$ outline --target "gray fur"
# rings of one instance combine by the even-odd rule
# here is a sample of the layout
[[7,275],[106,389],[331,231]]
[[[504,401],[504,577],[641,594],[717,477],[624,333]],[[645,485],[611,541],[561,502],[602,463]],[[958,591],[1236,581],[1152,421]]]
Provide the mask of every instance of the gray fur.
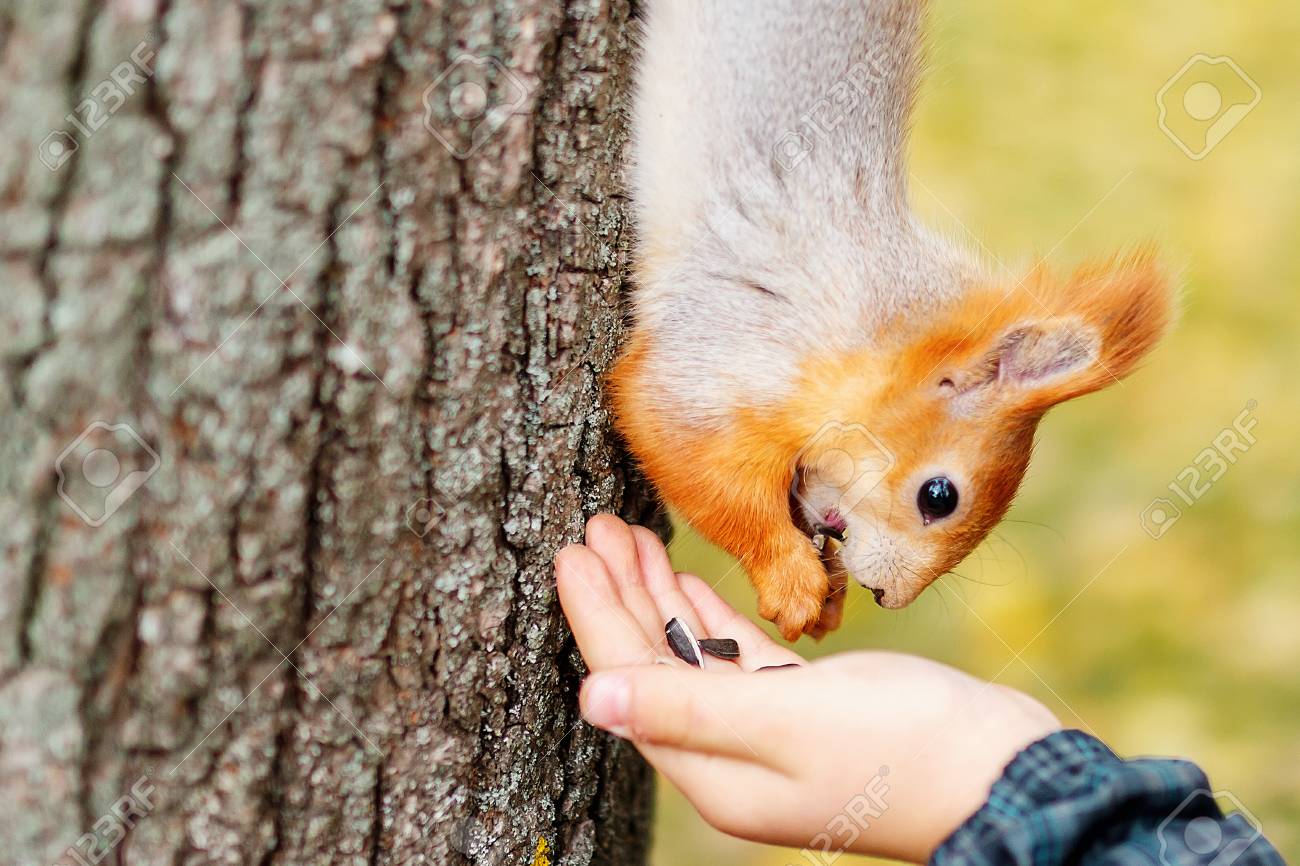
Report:
[[[986,275],[971,253],[919,224],[907,206],[904,155],[909,108],[914,94],[922,3],[911,0],[649,0],[634,114],[634,192],[642,237],[636,324],[652,337],[649,370],[661,407],[692,423],[717,425],[736,407],[770,404],[787,396],[800,363],[812,355],[873,345],[887,320],[926,313]],[[789,158],[804,141],[812,145],[800,161]]]

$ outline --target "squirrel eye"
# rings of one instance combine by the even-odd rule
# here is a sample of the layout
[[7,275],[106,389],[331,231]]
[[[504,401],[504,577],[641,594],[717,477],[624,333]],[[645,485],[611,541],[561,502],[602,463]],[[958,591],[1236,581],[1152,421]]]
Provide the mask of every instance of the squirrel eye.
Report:
[[917,503],[925,524],[946,517],[954,512],[957,507],[959,498],[957,489],[947,477],[939,476],[925,481],[918,492]]

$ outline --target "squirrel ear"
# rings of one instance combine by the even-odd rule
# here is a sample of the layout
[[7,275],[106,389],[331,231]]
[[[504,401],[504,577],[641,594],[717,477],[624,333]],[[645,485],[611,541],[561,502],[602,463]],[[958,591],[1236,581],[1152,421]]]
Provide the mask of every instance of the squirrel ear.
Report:
[[1005,383],[1021,385],[1040,385],[1056,378],[1075,374],[1098,360],[1100,340],[1096,330],[1077,320],[1056,320],[1036,323],[1015,328],[1003,335],[998,347],[999,377]]
[[941,384],[958,394],[981,392],[983,397],[998,396],[1015,400],[1029,391],[1064,381],[1097,361],[1100,349],[1100,338],[1096,331],[1077,319],[1053,319],[1025,322],[1009,327],[994,337],[994,346],[964,369],[951,373]]
[[1078,270],[1068,281],[1053,281],[1043,268],[1037,269],[1013,295],[1001,298],[1000,322],[986,322],[985,349],[942,380],[941,385],[969,407],[993,404],[1039,413],[1062,401],[1103,388],[1128,374],[1158,341],[1168,327],[1172,313],[1171,285],[1149,252]]
[[1040,412],[1059,402],[1104,388],[1130,373],[1158,342],[1170,325],[1173,309],[1171,283],[1149,252],[1079,269],[1069,280],[1047,287],[1037,301],[1055,313],[1008,330],[998,344],[1000,385],[1024,391],[1011,399]]

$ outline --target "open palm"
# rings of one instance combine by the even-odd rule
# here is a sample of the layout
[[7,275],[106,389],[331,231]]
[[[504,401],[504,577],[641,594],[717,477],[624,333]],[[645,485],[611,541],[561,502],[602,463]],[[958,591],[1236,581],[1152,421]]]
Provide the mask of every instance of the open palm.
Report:
[[[769,843],[850,850],[920,861],[982,803],[992,782],[1017,751],[1060,726],[1048,712],[1028,697],[921,658],[883,652],[850,653],[807,664],[733,609],[697,576],[675,573],[660,540],[650,531],[602,514],[588,522],[585,545],[569,545],[555,558],[559,597],[592,676],[584,685],[581,708],[589,722],[633,741],[646,759],[682,791],[708,822],[728,833]],[[665,622],[681,618],[698,637],[733,638],[741,648],[737,662],[708,658],[700,671],[673,657],[664,637]],[[757,669],[794,664],[799,667],[767,671]]]

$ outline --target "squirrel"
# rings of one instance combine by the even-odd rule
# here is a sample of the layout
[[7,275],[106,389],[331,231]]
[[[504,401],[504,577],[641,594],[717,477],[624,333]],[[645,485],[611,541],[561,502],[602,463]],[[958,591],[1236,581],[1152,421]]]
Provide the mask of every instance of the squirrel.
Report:
[[1039,262],[1019,280],[999,275],[971,251],[919,222],[907,204],[906,134],[917,85],[923,0],[650,0],[642,5],[641,51],[633,98],[630,180],[638,233],[630,336],[606,380],[616,427],[660,496],[704,536],[740,560],[758,594],[759,611],[791,642],[806,633],[817,639],[840,625],[848,576],[872,591],[881,608],[902,608],[971,553],[1006,512],[1026,471],[1038,421],[1052,405],[1105,387],[1130,372],[1165,333],[1172,315],[1171,282],[1147,247],[1057,276]]

